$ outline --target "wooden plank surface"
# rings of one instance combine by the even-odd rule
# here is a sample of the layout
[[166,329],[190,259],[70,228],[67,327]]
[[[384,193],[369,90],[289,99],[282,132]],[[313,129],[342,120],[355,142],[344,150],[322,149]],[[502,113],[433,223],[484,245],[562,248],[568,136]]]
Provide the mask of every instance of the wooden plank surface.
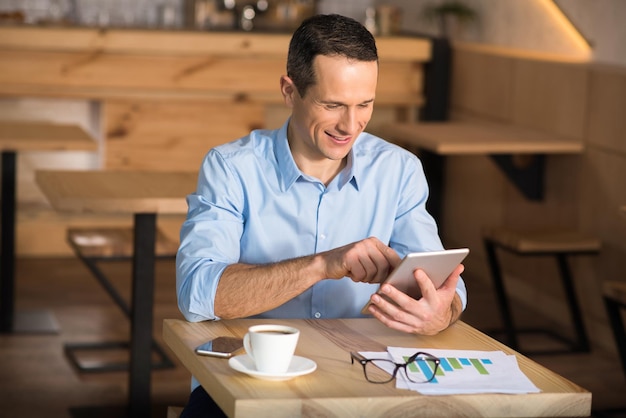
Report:
[[237,103],[227,103],[179,101],[175,105],[168,101],[107,101],[103,108],[106,122],[105,131],[107,142],[104,161],[106,169],[116,170],[121,169],[171,171],[196,169],[200,167],[202,159],[211,148],[248,134],[250,130],[264,127],[264,108],[260,105]]
[[81,213],[133,214],[138,213],[182,214],[187,212],[186,195],[195,191],[197,172],[130,171],[72,171],[38,170],[36,174],[36,182],[56,210]]
[[4,150],[19,151],[50,151],[73,150],[97,150],[97,144],[93,138],[78,125],[49,123],[50,122],[22,121],[0,121],[0,149]]
[[[278,87],[278,79],[284,72],[290,34],[115,30],[42,28],[0,28],[0,94],[92,98],[155,98],[228,100],[238,102],[280,103],[282,99]],[[423,103],[423,64],[431,59],[431,41],[416,37],[387,37],[378,39],[380,65],[379,104],[414,106]]]
[[[0,27],[0,48],[13,49],[42,49],[76,51],[86,50],[131,53],[149,53],[182,55],[195,54],[209,54],[247,56],[272,55],[285,61],[291,34],[267,34],[255,32],[181,31],[80,28],[39,28],[24,26],[20,27]],[[429,61],[431,56],[431,44],[426,38],[394,36],[392,37],[378,37],[377,44],[380,58],[384,60],[409,61]]]
[[[120,53],[88,52],[10,50],[0,51],[0,93],[7,94],[57,95],[96,98],[134,97],[155,98],[196,98],[259,102],[282,103],[279,87],[279,77],[285,73],[285,59],[268,56],[251,57],[247,56],[233,57],[194,55],[132,55]],[[423,72],[419,63],[408,61],[381,61],[377,103],[416,104],[423,100]]]
[[547,134],[513,125],[471,121],[452,121],[445,122],[404,123],[400,124],[392,123],[384,125],[377,133],[389,141],[420,148],[442,155],[491,154],[572,154],[581,153],[584,147],[582,142]]
[[[295,354],[315,360],[318,367],[314,373],[285,382],[270,382],[256,379],[233,371],[226,360],[195,355],[193,351],[196,346],[216,336],[225,335],[242,337],[250,325],[266,322],[268,320],[237,320],[191,323],[182,320],[168,319],[164,321],[163,338],[183,363],[211,394],[229,417],[338,416],[363,416],[374,417],[413,416],[417,409],[425,416],[490,416],[494,417],[523,416],[589,416],[591,404],[591,393],[474,329],[461,321],[436,336],[416,336],[391,330],[373,319],[299,320],[272,320],[271,322],[296,326],[302,332]],[[351,364],[349,350],[375,351],[383,350],[388,346],[475,350],[501,350],[509,354],[516,354],[521,369],[543,392],[535,394],[492,394],[425,396],[409,391],[395,389],[394,384],[376,385],[365,382],[361,366]]]

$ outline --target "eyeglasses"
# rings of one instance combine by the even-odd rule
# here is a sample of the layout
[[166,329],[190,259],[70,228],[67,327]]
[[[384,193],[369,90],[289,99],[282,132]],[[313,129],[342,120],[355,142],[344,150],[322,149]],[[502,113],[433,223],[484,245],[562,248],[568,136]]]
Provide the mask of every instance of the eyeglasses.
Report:
[[[395,363],[394,361],[386,359],[368,359],[356,352],[350,352],[352,365],[355,360],[362,365],[366,380],[371,383],[388,383],[396,377],[398,370],[403,369],[405,375],[408,380],[414,383],[427,383],[431,381],[435,378],[440,363],[440,359],[430,354],[423,352],[418,352],[407,358],[405,363]],[[393,372],[389,372],[393,367]]]

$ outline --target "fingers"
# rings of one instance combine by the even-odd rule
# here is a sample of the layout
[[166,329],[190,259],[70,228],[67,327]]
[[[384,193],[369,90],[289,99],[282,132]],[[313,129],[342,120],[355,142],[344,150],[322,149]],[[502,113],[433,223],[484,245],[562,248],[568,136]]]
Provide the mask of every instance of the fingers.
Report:
[[426,274],[421,270],[416,270],[415,277],[422,292],[422,297],[430,301],[437,297],[437,291],[440,291],[447,294],[456,291],[456,287],[461,274],[464,270],[464,266],[460,263],[448,277],[444,283],[437,290],[434,286]]
[[451,306],[456,294],[456,285],[465,266],[459,264],[440,288],[436,289],[425,272],[417,269],[414,276],[422,292],[422,298],[416,300],[407,295],[390,285],[382,285],[381,292],[384,296],[388,297],[390,301],[376,294],[372,296],[373,305],[369,309],[370,313],[387,326],[400,331],[428,335],[436,334],[447,327],[450,322]]
[[344,261],[348,275],[354,282],[377,283],[382,282],[389,274],[394,267],[400,262],[400,258],[394,250],[384,244],[378,239],[372,237],[367,239],[353,244],[345,254]]

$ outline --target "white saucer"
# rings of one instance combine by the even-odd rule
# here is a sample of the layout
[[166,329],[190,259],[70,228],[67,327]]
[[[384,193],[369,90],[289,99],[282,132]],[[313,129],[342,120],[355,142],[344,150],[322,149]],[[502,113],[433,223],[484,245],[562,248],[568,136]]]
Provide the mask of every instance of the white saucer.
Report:
[[291,363],[288,369],[285,373],[277,374],[262,372],[257,371],[253,360],[246,354],[229,358],[229,363],[230,367],[238,371],[249,375],[259,379],[277,381],[288,380],[298,376],[309,374],[316,370],[317,365],[314,361],[307,358],[297,356],[293,356]]

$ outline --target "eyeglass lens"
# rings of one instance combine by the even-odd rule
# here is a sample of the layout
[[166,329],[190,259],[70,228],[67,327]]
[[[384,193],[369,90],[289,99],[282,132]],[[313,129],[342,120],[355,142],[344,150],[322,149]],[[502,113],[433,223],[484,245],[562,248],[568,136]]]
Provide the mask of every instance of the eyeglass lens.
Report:
[[400,372],[404,374],[406,378],[415,383],[424,383],[433,380],[438,366],[435,359],[423,356],[419,356],[415,360],[404,367],[398,366],[393,362],[388,360],[374,360],[366,362],[364,366],[366,378],[369,381],[375,383],[385,383],[390,381],[395,377],[389,373],[397,367],[403,371],[396,370],[396,374]]

